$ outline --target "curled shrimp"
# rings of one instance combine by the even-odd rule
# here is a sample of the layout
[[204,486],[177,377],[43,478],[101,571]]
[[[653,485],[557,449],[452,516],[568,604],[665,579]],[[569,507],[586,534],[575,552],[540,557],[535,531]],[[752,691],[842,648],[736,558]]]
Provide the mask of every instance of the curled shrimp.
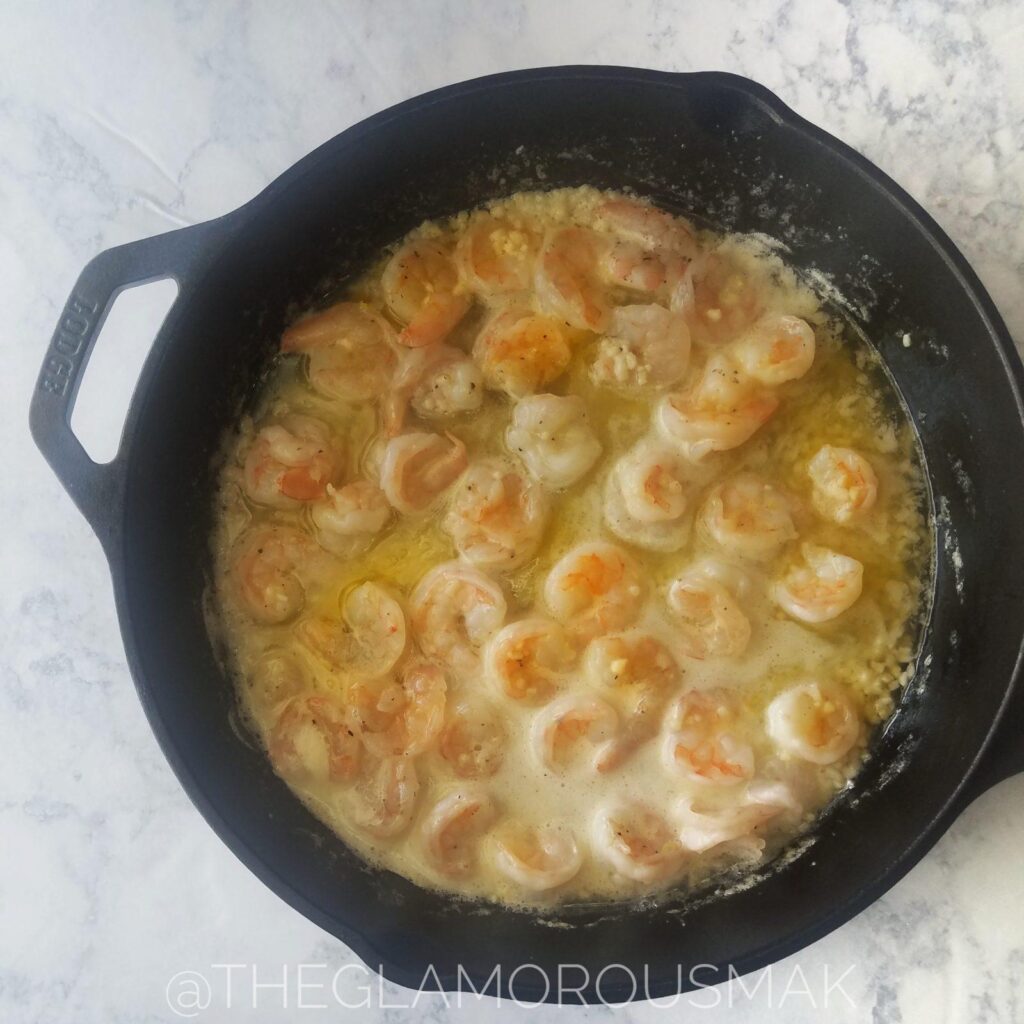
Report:
[[311,694],[292,698],[281,707],[269,737],[268,749],[272,763],[281,775],[290,780],[311,780],[322,783],[348,781],[355,777],[360,763],[360,740],[358,723],[343,703],[328,694]]
[[613,233],[613,240],[602,255],[601,266],[605,279],[610,283],[648,294],[672,294],[679,285],[698,249],[692,225],[647,203],[631,199],[614,199],[601,204],[597,210],[600,224]]
[[535,617],[508,624],[493,636],[487,646],[484,660],[486,673],[501,694],[513,700],[528,703],[540,703],[550,698],[562,685],[576,660],[576,650],[564,628],[553,620]]
[[460,786],[440,799],[428,813],[422,827],[424,846],[429,859],[437,869],[448,875],[465,876],[473,870],[476,843],[480,835],[494,820],[496,813],[493,800],[485,788],[478,783],[468,783]]
[[417,583],[409,599],[413,628],[420,647],[427,656],[437,659],[460,675],[472,674],[479,668],[480,652],[486,642],[503,624],[506,612],[506,602],[500,586],[476,569],[457,560],[434,567]]
[[337,469],[338,458],[332,449],[332,439],[328,427],[317,419],[292,413],[279,422],[263,427],[256,435],[246,457],[243,468],[243,488],[247,496],[257,504],[286,509],[323,496]]
[[558,824],[532,826],[509,821],[494,834],[495,867],[508,879],[525,889],[537,893],[550,891],[568,882],[579,872],[584,858],[570,829]]
[[603,331],[607,325],[610,309],[598,279],[598,263],[602,248],[601,238],[587,228],[570,227],[554,230],[546,235],[538,261],[534,280],[536,297],[542,309],[572,327],[594,331]]
[[688,265],[688,260],[676,254],[651,251],[640,244],[626,239],[617,239],[605,248],[600,257],[599,266],[602,276],[608,283],[649,295],[670,292],[684,274]]
[[821,546],[806,543],[800,546],[804,564],[792,568],[770,588],[770,593],[775,602],[792,617],[805,623],[822,623],[836,618],[851,607],[861,595],[863,583],[863,564],[857,560]]
[[451,766],[456,775],[462,778],[479,778],[493,776],[503,761],[506,742],[506,732],[501,719],[491,704],[475,699],[466,699],[458,702],[450,711],[449,716],[440,736],[439,749],[442,756]]
[[245,612],[256,622],[265,625],[277,625],[288,621],[296,616],[305,603],[305,570],[315,563],[317,547],[309,536],[291,527],[275,525],[254,527],[240,537],[234,552],[232,574],[236,593]]
[[712,657],[738,657],[747,649],[751,634],[751,624],[738,599],[746,581],[742,575],[709,558],[695,564],[668,585],[667,606],[672,615],[679,647],[686,656],[700,660]]
[[502,458],[488,458],[472,463],[455,490],[443,527],[452,538],[460,554],[475,565],[486,568],[510,569],[521,565],[535,553],[540,543],[548,517],[548,502],[539,485],[527,479]]
[[571,358],[568,332],[562,322],[549,316],[538,315],[525,308],[513,307],[498,312],[483,326],[474,343],[473,356],[480,368],[487,386],[494,390],[502,391],[514,398],[521,398],[541,390],[562,375],[567,368]]
[[824,445],[808,463],[808,472],[813,486],[812,501],[820,514],[842,525],[846,525],[860,518],[876,504],[878,490],[878,480],[873,468],[866,458],[852,449]]
[[696,233],[692,225],[683,218],[669,213],[643,201],[630,198],[617,198],[605,201],[598,206],[596,213],[601,222],[617,234],[642,245],[647,251],[655,253],[673,253],[691,260],[697,253]]
[[382,839],[393,838],[405,830],[412,821],[420,788],[414,761],[409,757],[385,757],[371,770],[360,776],[350,796],[351,813],[356,824],[374,837]]
[[666,717],[666,732],[662,749],[663,761],[668,768],[688,781],[702,786],[727,787],[749,780],[754,774],[754,753],[749,744],[739,738],[735,727],[737,719],[735,698],[729,690],[716,687],[703,690],[689,689],[677,699]]
[[708,360],[700,378],[689,390],[666,396],[659,402],[655,414],[657,428],[666,441],[672,444],[689,460],[698,461],[710,453],[731,450],[745,443],[768,420],[778,407],[778,399],[772,394],[753,385],[724,353],[714,353]]
[[612,311],[607,331],[598,344],[596,357],[590,368],[590,378],[596,385],[636,390],[670,387],[682,379],[688,367],[690,351],[690,332],[684,317],[657,304],[619,306]]
[[858,741],[861,733],[860,718],[850,698],[837,686],[811,681],[787,689],[773,699],[765,712],[766,732],[775,745],[783,754],[821,765],[834,763],[846,755]]
[[380,470],[381,488],[394,508],[405,515],[427,511],[464,471],[468,461],[465,446],[459,439],[451,435],[445,437],[430,433],[409,433],[391,439],[385,447]]
[[810,369],[815,356],[815,335],[810,325],[801,318],[788,315],[769,315],[761,319],[729,346],[732,356],[748,376],[764,385],[775,386],[803,377]]
[[470,299],[460,291],[458,274],[449,247],[434,239],[419,237],[405,242],[392,256],[382,274],[381,287],[388,306],[397,318],[407,323],[397,338],[401,344],[411,348],[420,348],[443,341],[469,310]]
[[729,555],[761,561],[772,558],[786,543],[797,538],[788,499],[774,486],[753,473],[741,473],[718,485],[709,493],[699,513],[699,522],[707,534]]
[[520,399],[513,408],[511,423],[506,432],[506,443],[509,449],[518,454],[533,477],[545,486],[554,489],[566,489],[584,476],[600,456],[602,447],[588,419],[585,403],[580,397],[542,394]]
[[588,682],[597,689],[611,691],[635,688],[647,691],[666,692],[680,681],[682,672],[668,647],[654,635],[640,628],[597,637],[589,643],[583,658],[583,671]]
[[463,283],[471,291],[486,299],[490,299],[529,289],[532,281],[534,266],[540,244],[539,234],[525,226],[513,224],[505,218],[488,213],[482,213],[474,216],[457,243],[455,256]]
[[684,848],[694,853],[701,853],[732,842],[755,860],[761,857],[765,842],[751,833],[770,820],[786,812],[798,814],[802,809],[789,787],[782,782],[754,781],[737,800],[723,805],[709,805],[693,796],[683,796],[676,805],[676,818],[679,824],[678,836]]
[[621,629],[631,624],[638,615],[643,592],[639,570],[631,558],[615,545],[599,541],[577,546],[564,555],[550,571],[544,585],[544,599],[553,616],[584,640],[608,631]]
[[662,551],[678,551],[686,542],[690,534],[692,517],[689,513],[689,498],[693,488],[689,472],[682,460],[664,445],[652,440],[643,440],[633,447],[615,465],[606,480],[603,511],[605,523],[614,534],[626,542],[651,550]]
[[307,673],[300,659],[287,651],[278,649],[264,652],[246,673],[247,690],[255,703],[264,708],[272,708],[297,695],[308,687]]
[[394,668],[405,651],[407,642],[406,618],[400,604],[386,588],[375,582],[364,582],[351,590],[343,601],[341,621],[323,616],[308,618],[298,625],[297,632],[305,644],[335,669],[352,678],[367,678],[383,676]]
[[668,647],[652,634],[643,630],[634,629],[595,638],[588,646],[583,657],[583,672],[588,683],[600,691],[619,708],[625,722],[618,735],[599,752],[597,767],[599,771],[608,771],[616,767],[657,731],[660,713],[669,694],[682,678],[681,669]]
[[380,488],[366,480],[358,480],[337,488],[328,483],[325,496],[310,505],[310,514],[320,546],[340,557],[350,557],[367,549],[391,519],[392,510],[385,494]]
[[343,302],[299,320],[284,332],[281,343],[281,352],[306,354],[308,360],[307,375],[312,388],[326,397],[348,401],[365,401],[374,399],[387,390],[397,362],[394,333],[385,320],[365,303]]
[[459,350],[443,346],[436,346],[413,391],[411,405],[417,414],[426,420],[443,420],[479,409],[483,398],[483,378],[480,370],[473,360]]
[[764,285],[726,253],[715,252],[695,259],[689,266],[673,296],[673,308],[678,308],[687,313],[694,342],[705,345],[719,345],[741,334],[759,319],[765,308]]
[[608,703],[594,696],[574,693],[569,693],[557,698],[536,714],[532,725],[530,743],[538,762],[547,769],[558,770],[565,766],[579,740],[586,740],[597,748],[593,765],[598,771],[606,743],[611,743],[618,728],[618,715]]
[[414,756],[429,748],[440,732],[444,721],[447,687],[443,671],[432,663],[418,659],[406,663],[398,680],[387,677],[356,682],[349,689],[348,700],[360,720],[363,743],[369,752],[379,757]]
[[730,786],[749,779],[754,772],[754,757],[751,746],[730,733],[721,733],[710,736],[695,743],[688,736],[677,733],[670,733],[665,736],[663,751],[663,759],[667,767],[676,772],[689,781],[703,785],[718,786]]
[[682,846],[669,823],[649,805],[639,801],[631,801],[621,798],[600,809],[594,819],[592,837],[594,850],[620,874],[636,882],[651,883],[666,880],[679,871],[683,862]]
[[388,436],[396,436],[403,428],[409,405],[423,419],[431,421],[445,420],[480,409],[483,398],[483,378],[481,370],[470,357],[459,349],[443,344],[436,344],[424,348],[404,350],[391,386],[382,397],[384,425]]

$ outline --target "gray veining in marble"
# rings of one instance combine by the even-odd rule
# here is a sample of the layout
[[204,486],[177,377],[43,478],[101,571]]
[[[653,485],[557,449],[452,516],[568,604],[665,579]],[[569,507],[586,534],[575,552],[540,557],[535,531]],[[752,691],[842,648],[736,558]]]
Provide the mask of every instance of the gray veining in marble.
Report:
[[[27,404],[44,345],[76,274],[89,257],[105,247],[213,216],[241,204],[315,145],[371,112],[438,85],[498,70],[558,63],[619,63],[679,70],[719,68],[758,78],[802,114],[852,144],[896,178],[932,212],[974,264],[1018,339],[1024,338],[1024,8],[1016,0],[876,2],[825,0],[596,0],[403,3],[391,0],[293,4],[107,0],[66,4],[0,1],[0,278],[5,366],[0,382],[3,455],[0,622],[0,1017],[4,1021],[145,1022],[183,1020],[172,979],[179,971],[200,970],[210,982],[210,1008],[193,1019],[244,1021],[357,1019],[392,1024],[413,1019],[490,1021],[607,1020],[611,1010],[531,1010],[466,1000],[461,1009],[426,995],[412,1011],[409,994],[358,976],[348,950],[293,912],[238,865],[184,798],[150,734],[124,665],[102,552],[28,440]],[[845,927],[777,967],[772,980],[748,998],[737,986],[699,993],[673,1010],[639,1003],[625,1011],[628,1020],[946,1022],[1016,1024],[1024,1019],[1024,778],[996,787],[967,811],[930,855],[883,899]],[[116,430],[122,406],[101,400],[81,428]],[[111,394],[128,392],[132,375],[113,358],[105,380]],[[253,965],[260,983],[288,974],[287,1009],[279,989],[252,989]],[[226,1008],[225,970],[216,964],[244,964]],[[137,354],[144,342],[129,326],[119,344]],[[347,1011],[338,1002],[359,1003],[366,984],[371,1008]],[[826,973],[843,983],[824,1007]],[[299,964],[325,966],[307,970],[307,989],[297,991]]]

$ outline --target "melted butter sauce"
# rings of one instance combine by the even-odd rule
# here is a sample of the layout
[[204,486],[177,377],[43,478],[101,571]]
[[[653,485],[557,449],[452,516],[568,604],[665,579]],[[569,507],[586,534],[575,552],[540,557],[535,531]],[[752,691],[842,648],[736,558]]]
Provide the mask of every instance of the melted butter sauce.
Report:
[[[776,560],[751,570],[757,584],[746,608],[754,628],[751,645],[740,659],[681,660],[685,687],[729,686],[739,692],[744,736],[755,747],[759,777],[789,781],[812,814],[849,780],[862,760],[862,748],[827,768],[781,759],[765,737],[761,713],[780,689],[807,678],[830,678],[845,687],[869,724],[885,719],[912,660],[930,569],[930,536],[915,438],[871,352],[823,313],[815,297],[765,251],[741,239],[727,242],[738,265],[773,281],[770,307],[805,317],[815,328],[818,350],[809,374],[779,388],[780,407],[768,424],[737,450],[708,457],[701,469],[709,481],[692,504],[697,509],[711,484],[741,470],[755,470],[796,498],[799,539],[831,547],[864,563],[864,590],[856,605],[832,623],[809,627],[788,618],[766,598],[764,582],[798,555],[799,543],[790,544]],[[449,680],[449,704],[465,695],[478,694],[500,709],[508,737],[500,770],[485,782],[502,816],[539,824],[558,822],[572,829],[585,852],[583,868],[569,884],[544,896],[543,901],[628,898],[654,889],[619,877],[603,859],[586,853],[594,811],[612,795],[642,800],[665,812],[687,786],[666,774],[657,737],[641,746],[618,770],[601,776],[590,768],[592,749],[582,742],[563,771],[541,768],[528,745],[529,728],[537,709],[506,700],[483,678]],[[583,397],[604,450],[595,468],[558,498],[537,556],[503,579],[511,621],[533,608],[550,567],[570,548],[588,538],[613,539],[601,521],[604,479],[615,460],[650,429],[651,400],[593,386],[587,373],[596,338],[576,331],[570,368],[549,390]],[[230,551],[239,532],[247,523],[273,521],[312,531],[302,512],[269,511],[247,503],[238,486],[239,470],[255,426],[246,421],[231,445],[223,473],[218,527],[214,539],[217,608],[247,721],[266,742],[276,710],[261,705],[247,684],[247,672],[264,650],[287,648],[302,658],[317,689],[344,694],[348,681],[294,642],[291,625],[258,627],[240,611],[232,597]],[[507,882],[492,866],[491,838],[481,840],[473,873],[455,880],[438,872],[425,855],[420,831],[429,809],[458,783],[448,763],[434,750],[417,757],[420,793],[413,825],[399,837],[384,841],[369,838],[353,820],[348,785],[288,782],[311,809],[366,858],[427,886],[516,903],[540,901]],[[441,525],[443,509],[426,517],[396,518],[370,550],[346,562],[327,557],[323,582],[307,590],[306,612],[338,617],[347,591],[364,580],[383,582],[405,597],[428,569],[457,555]],[[373,406],[327,401],[309,389],[301,362],[291,357],[275,365],[255,415],[255,425],[287,410],[319,417],[332,428],[347,452],[346,480],[362,475],[378,428]],[[869,458],[880,480],[878,504],[861,525],[840,528],[813,513],[806,463],[823,443],[855,448]],[[697,528],[680,552],[658,553],[623,544],[640,565],[648,600],[641,623],[672,645],[672,632],[660,610],[666,584],[696,559],[716,551]],[[489,391],[479,412],[443,425],[467,445],[470,458],[503,453],[512,400]],[[558,222],[586,220],[596,192],[517,196],[501,205],[512,220]],[[727,849],[691,857],[673,884],[694,884],[732,861]],[[350,287],[348,296],[381,306],[378,265]],[[763,832],[767,857],[793,839],[797,824]],[[449,342],[468,350],[482,317],[476,312],[461,324]],[[459,230],[465,215],[448,225],[426,226],[425,234]],[[705,354],[695,347],[688,382],[698,374]],[[585,693],[588,684],[578,679],[570,684]]]

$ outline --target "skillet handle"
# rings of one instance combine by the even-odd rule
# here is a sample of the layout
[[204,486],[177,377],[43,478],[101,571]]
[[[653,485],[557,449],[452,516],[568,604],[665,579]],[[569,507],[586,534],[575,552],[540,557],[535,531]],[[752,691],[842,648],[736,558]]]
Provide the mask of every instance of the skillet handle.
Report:
[[178,297],[207,264],[217,239],[226,233],[226,217],[107,249],[91,260],[81,272],[61,315],[43,361],[30,406],[30,428],[34,441],[108,552],[119,530],[125,467],[122,448],[111,462],[102,465],[92,460],[70,428],[70,418],[93,345],[118,294],[128,287],[170,278],[179,285]]

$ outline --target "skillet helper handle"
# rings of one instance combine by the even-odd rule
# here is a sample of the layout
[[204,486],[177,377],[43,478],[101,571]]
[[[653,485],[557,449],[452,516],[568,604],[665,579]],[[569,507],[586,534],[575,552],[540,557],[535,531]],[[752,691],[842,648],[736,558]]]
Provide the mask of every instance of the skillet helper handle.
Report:
[[162,279],[175,279],[181,292],[207,262],[215,236],[223,234],[223,220],[206,222],[105,250],[90,261],[80,275],[63,310],[43,360],[30,406],[30,427],[35,442],[57,476],[107,550],[117,531],[124,480],[124,463],[121,450],[109,464],[94,463],[73,432],[69,422],[93,345],[118,294],[126,288]]
[[971,802],[996,784],[1024,771],[1024,673],[1016,681],[989,747],[985,750],[980,763],[967,784],[966,803]]

